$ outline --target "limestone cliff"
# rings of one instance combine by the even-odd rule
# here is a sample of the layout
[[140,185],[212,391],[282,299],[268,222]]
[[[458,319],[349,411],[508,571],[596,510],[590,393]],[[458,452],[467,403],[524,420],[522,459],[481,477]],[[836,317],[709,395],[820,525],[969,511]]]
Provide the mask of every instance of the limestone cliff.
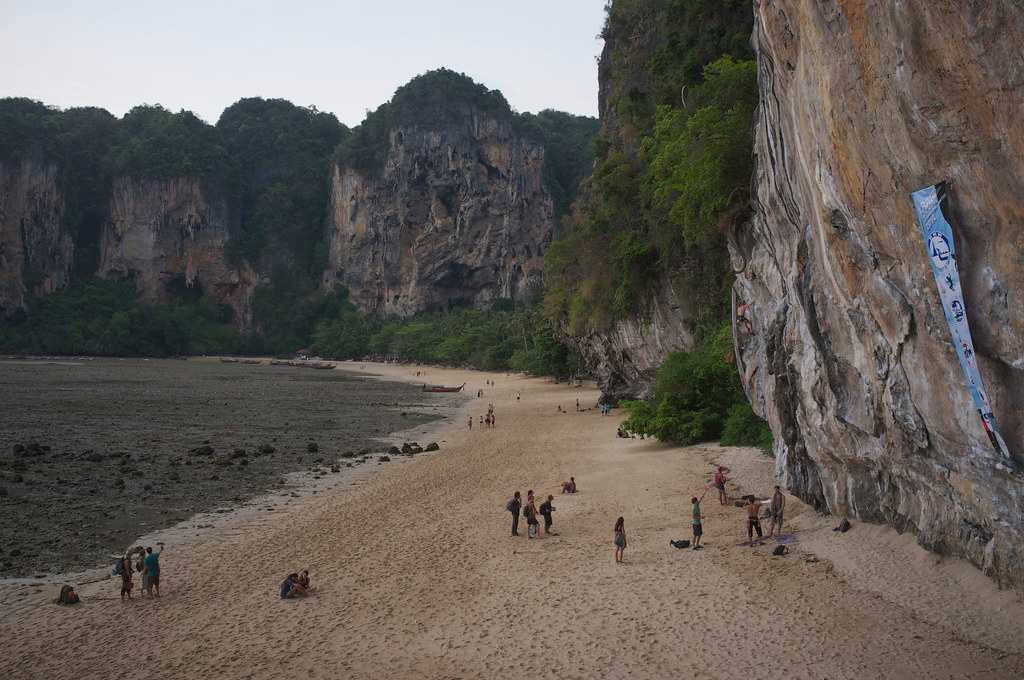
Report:
[[230,305],[234,311],[234,324],[240,328],[248,328],[252,322],[251,307],[257,276],[248,266],[234,267],[225,260],[225,247],[230,235],[228,206],[223,198],[209,198],[197,179],[189,176],[163,180],[128,178],[114,180],[107,221],[101,233],[99,275],[105,277],[133,277],[144,299],[149,302],[163,302],[180,295],[208,293],[219,302]]
[[26,296],[47,294],[66,285],[71,273],[74,251],[72,238],[64,229],[63,219],[65,207],[64,199],[57,183],[57,169],[55,165],[28,160],[13,163],[0,161],[0,319],[24,308]]
[[1024,117],[1024,7],[1008,0],[981,3],[940,0],[875,1],[761,0],[755,3],[755,40],[759,66],[760,110],[756,137],[755,218],[731,243],[738,297],[749,305],[740,324],[741,364],[749,397],[774,430],[777,465],[789,488],[816,506],[841,516],[888,522],[916,533],[924,546],[967,557],[1004,584],[1024,585],[1024,477],[999,464],[982,428],[953,350],[910,201],[910,192],[944,178],[952,180],[951,200],[963,287],[980,367],[1010,449],[1024,462],[1024,237]]
[[341,164],[334,168],[327,227],[329,266],[323,280],[326,287],[342,284],[349,288],[352,301],[365,311],[404,315],[461,304],[482,305],[500,298],[521,298],[532,285],[539,287],[543,253],[553,234],[553,202],[543,183],[544,147],[516,134],[509,119],[468,107],[458,121],[441,126],[398,125],[387,131],[385,158],[381,168],[359,169]]

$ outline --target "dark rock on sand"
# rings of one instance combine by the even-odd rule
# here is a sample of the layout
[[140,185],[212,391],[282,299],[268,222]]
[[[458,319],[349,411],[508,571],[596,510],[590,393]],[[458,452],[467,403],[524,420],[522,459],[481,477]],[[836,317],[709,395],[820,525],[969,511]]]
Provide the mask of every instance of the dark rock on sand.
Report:
[[388,462],[392,459],[388,456],[386,455],[383,455],[379,456],[379,462]]
[[400,447],[394,446],[390,446],[388,449],[388,453],[392,455],[398,455],[402,453],[402,450],[398,448]]
[[437,451],[440,449],[439,445],[435,442],[431,442],[424,450],[428,452]]
[[194,448],[189,451],[190,454],[196,456],[209,456],[214,454],[214,450],[210,445],[204,445],[199,447]]
[[319,451],[318,443],[313,442],[309,442],[307,445],[307,453],[315,453]]

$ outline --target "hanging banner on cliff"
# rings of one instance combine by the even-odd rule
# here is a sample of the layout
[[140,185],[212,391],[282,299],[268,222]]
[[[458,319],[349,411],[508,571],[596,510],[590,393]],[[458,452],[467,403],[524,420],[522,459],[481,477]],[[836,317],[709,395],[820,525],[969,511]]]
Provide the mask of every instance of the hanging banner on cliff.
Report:
[[948,196],[946,184],[941,183],[918,190],[911,195],[933,274],[939,291],[939,296],[951,335],[952,341],[984,428],[996,452],[1005,458],[1010,459],[1008,448],[999,432],[990,401],[985,389],[975,356],[973,342],[968,323],[965,304],[961,288],[952,229],[948,216]]

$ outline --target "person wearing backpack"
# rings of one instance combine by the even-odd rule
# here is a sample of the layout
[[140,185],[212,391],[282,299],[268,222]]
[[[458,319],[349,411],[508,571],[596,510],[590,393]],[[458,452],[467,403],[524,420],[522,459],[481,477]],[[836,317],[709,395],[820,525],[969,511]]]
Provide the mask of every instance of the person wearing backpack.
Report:
[[132,595],[131,591],[133,586],[132,573],[133,575],[132,563],[130,558],[127,554],[118,560],[115,566],[114,575],[121,576],[121,589],[120,594],[122,602],[126,597],[131,601]]
[[519,514],[522,506],[521,495],[519,491],[515,491],[513,497],[506,503],[506,510],[512,513],[512,531],[511,535],[514,537],[519,535],[518,532]]

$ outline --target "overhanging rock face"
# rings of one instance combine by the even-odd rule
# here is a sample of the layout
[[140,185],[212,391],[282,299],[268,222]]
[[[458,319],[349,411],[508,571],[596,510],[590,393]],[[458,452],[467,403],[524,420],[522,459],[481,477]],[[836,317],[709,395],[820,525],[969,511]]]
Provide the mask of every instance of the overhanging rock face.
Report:
[[738,329],[744,383],[754,407],[770,421],[776,437],[777,465],[789,488],[818,507],[838,515],[888,523],[916,533],[924,546],[968,558],[1004,585],[1024,587],[1024,476],[1002,465],[982,427],[951,342],[909,194],[936,181],[950,179],[951,208],[966,306],[980,368],[1005,438],[1019,465],[1024,463],[1024,112],[1024,7],[1010,0],[976,3],[947,0],[863,1],[761,0],[754,6],[761,103],[756,140],[755,219],[730,242],[738,298],[748,305]]

